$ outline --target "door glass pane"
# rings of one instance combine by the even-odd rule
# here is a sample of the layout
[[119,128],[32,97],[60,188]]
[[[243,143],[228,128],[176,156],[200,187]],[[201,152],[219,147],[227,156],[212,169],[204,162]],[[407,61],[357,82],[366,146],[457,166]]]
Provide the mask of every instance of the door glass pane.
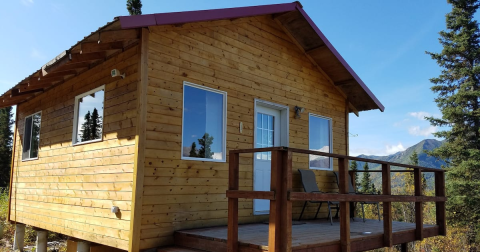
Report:
[[[257,125],[256,148],[261,148],[274,147],[274,126],[273,124],[274,120],[274,116],[266,114],[261,113],[257,113]],[[271,152],[263,152],[261,153],[257,153],[256,156],[257,159],[267,160],[271,160]]]

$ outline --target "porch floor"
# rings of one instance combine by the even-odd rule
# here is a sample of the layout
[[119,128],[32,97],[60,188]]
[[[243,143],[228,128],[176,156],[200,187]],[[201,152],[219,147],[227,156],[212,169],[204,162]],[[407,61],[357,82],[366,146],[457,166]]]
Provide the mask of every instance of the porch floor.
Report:
[[[320,219],[316,220],[311,220],[293,221],[292,230],[292,251],[340,251],[340,224],[337,218],[331,226],[329,221],[325,219]],[[178,245],[202,250],[215,252],[226,251],[227,230],[227,226],[216,227],[177,231],[175,235],[175,243]],[[355,217],[355,221],[351,221],[351,243],[352,251],[363,251],[383,247],[383,221],[373,220],[368,220],[364,223],[361,219]],[[264,251],[268,249],[268,224],[261,223],[249,224],[239,225],[239,235],[240,251]],[[415,240],[415,223],[395,222],[392,223],[393,239],[393,244],[399,244]],[[424,238],[438,235],[438,226],[434,225],[424,225]]]

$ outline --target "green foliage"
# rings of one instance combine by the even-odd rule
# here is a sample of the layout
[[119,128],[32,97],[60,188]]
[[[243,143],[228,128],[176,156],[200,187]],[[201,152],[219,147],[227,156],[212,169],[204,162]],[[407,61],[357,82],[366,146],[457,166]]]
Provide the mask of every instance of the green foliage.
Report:
[[198,152],[198,157],[209,158],[213,158],[213,154],[215,154],[211,151],[211,147],[214,138],[207,133],[205,133],[203,137],[199,139],[198,140],[200,146],[201,146]]
[[82,125],[80,132],[81,141],[88,141],[92,140],[99,139],[101,138],[102,130],[102,119],[101,115],[100,117],[96,108],[94,108],[92,113],[91,114],[89,110],[86,115],[85,113],[84,119],[84,123]]
[[197,157],[198,153],[197,155],[198,151],[196,147],[196,143],[194,142],[192,142],[191,148],[190,150],[189,157]]
[[140,15],[142,14],[142,10],[141,12],[142,5],[141,0],[127,0],[127,5],[126,3],[127,9],[130,15]]
[[9,186],[10,174],[11,158],[13,138],[12,126],[13,122],[12,118],[13,116],[11,107],[8,107],[0,109],[0,187],[5,187]]
[[437,77],[431,79],[433,92],[437,93],[436,103],[442,113],[442,118],[433,117],[427,118],[433,126],[442,126],[448,128],[434,134],[438,137],[445,138],[446,144],[428,153],[447,162],[447,195],[449,199],[447,203],[447,212],[450,223],[459,226],[469,228],[471,235],[470,239],[472,243],[480,241],[475,234],[480,231],[480,111],[480,32],[478,24],[473,17],[480,5],[477,0],[448,0],[452,7],[452,11],[446,15],[446,30],[440,32],[440,39],[443,49],[440,53],[428,53],[442,69],[441,74]]
[[361,180],[360,188],[362,193],[369,194],[375,193],[375,187],[374,187],[371,179],[370,176],[368,163],[365,163],[363,167],[364,172]]
[[357,171],[358,171],[357,164],[357,163],[354,159],[350,164],[350,170],[355,172],[355,177],[354,175],[355,179],[355,191],[359,190],[357,189],[360,183],[359,181],[359,177]]

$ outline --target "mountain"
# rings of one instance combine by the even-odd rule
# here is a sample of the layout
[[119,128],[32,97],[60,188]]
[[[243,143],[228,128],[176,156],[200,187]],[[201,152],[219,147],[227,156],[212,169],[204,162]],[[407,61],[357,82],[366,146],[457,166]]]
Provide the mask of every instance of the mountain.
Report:
[[[426,139],[408,148],[404,151],[401,151],[391,155],[386,156],[364,155],[359,155],[358,157],[385,161],[405,164],[409,164],[409,159],[415,150],[418,154],[419,162],[419,166],[427,167],[432,168],[440,168],[446,163],[426,154],[424,150],[430,151],[441,146],[444,142],[433,139]],[[369,168],[374,170],[376,169],[380,169],[380,165],[371,163],[369,163]],[[359,169],[363,169],[364,162],[357,162]]]
[[[407,164],[411,161],[409,159],[415,150],[418,156],[419,162],[419,166],[442,169],[440,168],[446,163],[426,154],[425,151],[430,151],[441,146],[444,142],[433,139],[426,139],[406,149],[405,151],[401,151],[391,155],[385,156],[364,155],[360,155],[357,157],[379,160],[397,163]],[[380,173],[371,173],[371,178],[376,188],[381,188],[381,184],[382,182]],[[433,186],[433,173],[425,173],[424,175],[427,181],[427,186],[430,190]],[[381,169],[381,164],[369,163],[369,170],[377,170]],[[402,186],[404,182],[392,180],[392,186]],[[357,166],[359,170],[363,170],[364,162],[357,162]],[[399,169],[405,169],[400,167],[392,167],[392,170]],[[363,175],[361,172],[359,175],[360,179]]]

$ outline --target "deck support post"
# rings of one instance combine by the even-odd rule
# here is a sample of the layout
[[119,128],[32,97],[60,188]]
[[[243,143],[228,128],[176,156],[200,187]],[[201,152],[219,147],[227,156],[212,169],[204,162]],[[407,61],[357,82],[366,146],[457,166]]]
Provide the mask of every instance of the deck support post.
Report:
[[292,227],[292,203],[288,198],[288,194],[291,190],[292,184],[291,180],[292,174],[292,152],[284,150],[277,150],[272,151],[271,166],[271,191],[275,191],[275,200],[270,201],[269,231],[268,246],[268,252],[292,252],[292,247],[291,235]]
[[90,243],[89,241],[85,241],[81,240],[83,241],[78,241],[77,244],[77,250],[75,251],[80,252],[90,252]]
[[42,230],[38,229],[40,230],[36,230],[37,235],[36,240],[36,252],[47,252],[47,230]]
[[[391,202],[383,202],[383,226],[384,226],[383,245],[386,247],[393,247],[392,224],[392,216],[391,214],[392,206]],[[391,170],[389,164],[382,164],[382,191],[383,195],[391,195]]]
[[[351,252],[350,229],[350,202],[342,201],[340,204],[340,243],[342,252]],[[344,158],[338,158],[339,176],[339,194],[348,194],[349,189],[348,176],[348,159]]]
[[[227,252],[238,252],[238,198],[228,198],[228,223],[227,246]],[[229,190],[239,190],[239,153],[234,153],[230,152],[229,157]]]
[[[424,236],[423,235],[423,201],[417,202],[416,200],[415,205],[415,220],[416,226],[415,239],[418,240],[423,240]],[[415,196],[422,196],[422,177],[421,170],[417,168],[415,169],[414,170],[414,178]]]
[[[443,235],[443,236],[447,235],[446,226],[446,211],[445,202],[436,202],[436,222],[439,227],[439,235]],[[445,197],[446,193],[445,192],[445,174],[443,171],[435,172],[435,196],[439,197]]]
[[408,252],[408,243],[402,243],[400,246],[400,251],[403,252]]
[[14,239],[13,250],[19,249],[17,250],[23,251],[24,245],[24,241],[25,231],[26,225],[21,223],[16,223],[15,226],[15,232]]

